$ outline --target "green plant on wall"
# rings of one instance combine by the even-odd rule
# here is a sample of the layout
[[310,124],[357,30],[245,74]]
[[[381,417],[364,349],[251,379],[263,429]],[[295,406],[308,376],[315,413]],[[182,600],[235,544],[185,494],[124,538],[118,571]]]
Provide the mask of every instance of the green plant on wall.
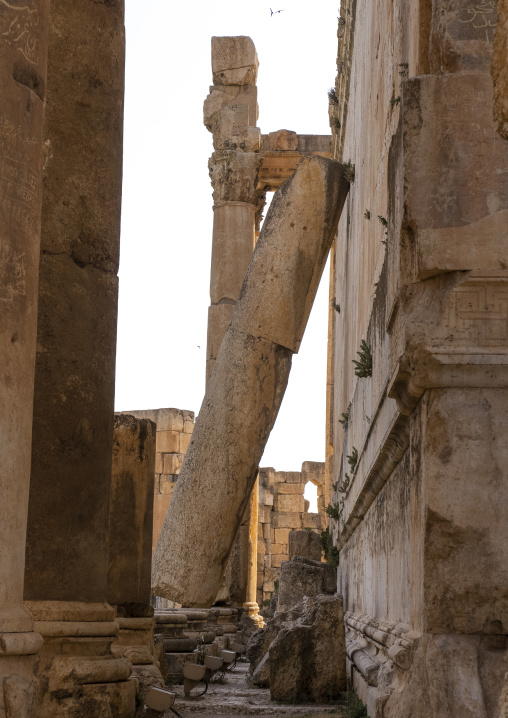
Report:
[[372,377],[372,357],[371,350],[363,338],[360,345],[360,349],[357,353],[359,356],[359,360],[352,360],[355,365],[355,375],[361,378]]
[[321,547],[327,562],[336,568],[339,564],[339,558],[340,556],[339,551],[333,543],[333,538],[328,528],[324,529],[326,530],[321,531]]
[[342,506],[338,503],[330,503],[326,508],[326,514],[334,520],[338,521],[341,515],[342,511]]
[[349,423],[352,404],[352,402],[350,402],[347,408],[346,412],[343,412],[339,421],[343,426],[344,430],[348,427]]
[[358,450],[354,446],[350,455],[347,455],[347,461],[351,468],[351,471],[354,473],[357,466],[358,460]]

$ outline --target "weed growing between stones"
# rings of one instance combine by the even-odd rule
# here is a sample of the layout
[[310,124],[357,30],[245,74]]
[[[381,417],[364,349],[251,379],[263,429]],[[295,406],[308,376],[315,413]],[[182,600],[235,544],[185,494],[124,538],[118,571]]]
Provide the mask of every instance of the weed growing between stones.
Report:
[[338,567],[340,555],[339,551],[333,543],[333,538],[330,532],[328,526],[325,530],[321,531],[321,547],[324,554],[325,558],[329,564],[336,568]]
[[344,430],[346,430],[349,424],[352,402],[350,402],[347,408],[346,412],[343,412],[339,421],[343,426]]
[[360,345],[360,349],[357,353],[359,357],[359,360],[352,360],[355,365],[355,375],[361,378],[372,377],[372,356],[370,347],[367,344],[363,338]]
[[336,105],[340,104],[339,103],[335,88],[330,88],[328,91],[328,98],[330,103]]
[[358,451],[356,447],[353,447],[352,451],[350,455],[347,455],[347,461],[351,468],[351,470],[354,474],[358,461]]
[[348,677],[347,684],[347,689],[342,695],[339,701],[339,706],[342,710],[342,718],[368,718],[367,709],[366,707],[354,691]]

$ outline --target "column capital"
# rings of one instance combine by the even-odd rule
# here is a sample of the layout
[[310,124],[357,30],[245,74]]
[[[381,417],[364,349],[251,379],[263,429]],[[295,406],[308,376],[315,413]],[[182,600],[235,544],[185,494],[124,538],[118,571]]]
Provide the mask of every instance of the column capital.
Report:
[[256,188],[259,170],[262,162],[262,156],[258,153],[248,153],[229,150],[221,150],[213,153],[208,163],[210,177],[213,189],[213,199],[215,205],[227,202],[245,202],[257,206]]

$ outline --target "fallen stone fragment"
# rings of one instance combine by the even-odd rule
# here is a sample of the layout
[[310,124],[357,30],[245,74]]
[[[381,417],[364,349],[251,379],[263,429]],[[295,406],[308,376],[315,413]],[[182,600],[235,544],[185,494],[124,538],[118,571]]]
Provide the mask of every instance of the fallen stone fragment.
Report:
[[314,597],[321,594],[335,594],[337,585],[337,569],[328,563],[313,561],[296,555],[292,561],[283,561],[281,565],[281,572],[276,613],[285,612],[293,608],[307,597]]
[[228,556],[253,487],[263,450],[278,413],[289,375],[292,353],[298,350],[349,186],[340,163],[313,155],[302,160],[295,174],[281,186],[274,198],[253,256],[229,327],[220,349],[153,558],[152,589],[154,594],[190,606],[210,606],[216,597]]

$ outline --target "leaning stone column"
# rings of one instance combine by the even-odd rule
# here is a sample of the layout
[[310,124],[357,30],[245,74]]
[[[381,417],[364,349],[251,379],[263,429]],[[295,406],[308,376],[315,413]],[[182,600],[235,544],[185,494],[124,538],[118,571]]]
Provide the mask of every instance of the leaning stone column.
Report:
[[47,157],[44,170],[39,298],[33,428],[32,462],[26,550],[25,600],[45,641],[38,667],[41,688],[36,718],[84,717],[99,715],[109,718],[133,715],[135,682],[126,680],[133,669],[125,659],[115,657],[110,648],[119,630],[114,610],[107,602],[109,496],[111,477],[114,384],[122,160],[124,45],[123,0],[111,0],[106,3],[51,0],[45,138]]
[[163,687],[164,683],[155,657],[154,640],[155,621],[153,617],[154,611],[150,604],[151,592],[151,570],[156,427],[155,423],[146,419],[139,419],[127,414],[115,414],[111,492],[109,516],[109,546],[108,601],[115,608],[120,629],[117,640],[112,646],[114,655],[124,657],[133,664],[133,676],[139,683],[139,698],[143,698],[148,687],[153,686]]
[[342,164],[315,156],[302,160],[296,172],[276,193],[266,219],[203,401],[193,435],[153,558],[153,590],[157,594],[190,606],[207,606],[214,600],[232,543],[255,482],[258,464],[279,409],[289,375],[292,354],[298,350],[349,185],[343,177]]
[[42,185],[43,125],[46,89],[47,37],[49,0],[34,1],[17,8],[10,4],[0,3],[0,90],[2,99],[0,117],[0,361],[2,375],[0,390],[0,502],[1,506],[0,531],[0,718],[29,716],[36,686],[33,676],[34,657],[42,645],[41,636],[34,632],[32,618],[22,607],[32,425],[33,383],[36,339],[37,299]]

